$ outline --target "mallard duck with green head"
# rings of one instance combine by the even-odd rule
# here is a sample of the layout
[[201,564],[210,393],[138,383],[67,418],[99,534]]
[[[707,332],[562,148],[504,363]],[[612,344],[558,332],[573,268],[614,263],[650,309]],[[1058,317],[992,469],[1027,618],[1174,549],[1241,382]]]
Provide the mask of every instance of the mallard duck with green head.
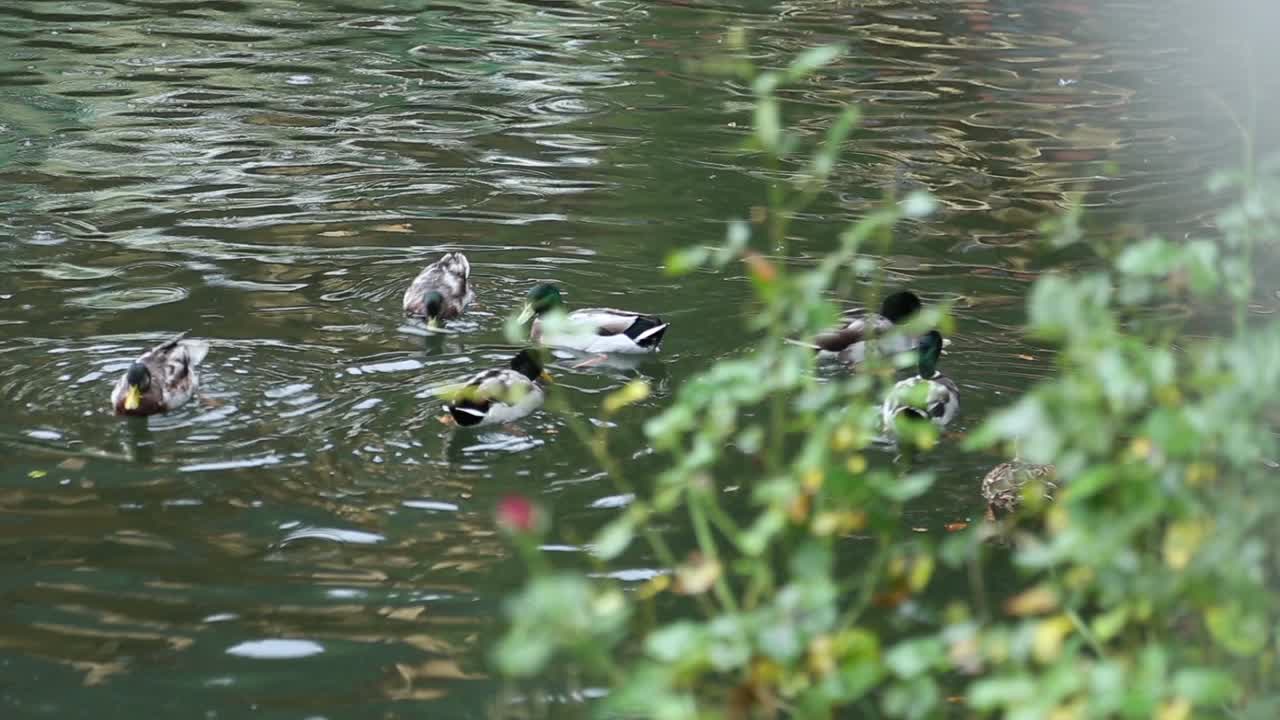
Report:
[[881,417],[886,433],[894,434],[898,418],[910,418],[931,423],[940,428],[944,428],[957,416],[959,409],[959,390],[954,382],[936,369],[944,344],[941,334],[935,329],[920,337],[917,345],[918,359],[916,375],[894,384],[882,405]]
[[544,368],[540,351],[526,348],[512,358],[508,367],[485,370],[473,376],[461,386],[447,392],[446,407],[453,422],[460,426],[470,427],[515,421],[531,413],[542,405],[545,399],[545,392],[540,382],[551,382],[551,378]]
[[879,313],[870,313],[853,319],[845,327],[814,336],[812,344],[817,348],[820,360],[834,360],[854,365],[864,362],[869,351],[873,349],[887,356],[910,351],[916,346],[916,339],[901,332],[894,333],[895,329],[911,320],[922,308],[921,299],[911,291],[899,291],[887,295],[882,301]]
[[403,307],[405,315],[425,320],[429,329],[439,329],[448,321],[458,318],[474,299],[474,293],[470,286],[469,279],[471,268],[468,260],[462,252],[449,252],[422,270],[407,289],[403,298]]
[[114,386],[111,399],[115,413],[119,415],[146,416],[170,411],[186,403],[198,389],[199,380],[196,368],[207,354],[209,347],[205,341],[186,339],[183,333],[149,350],[138,357]]
[[530,340],[539,344],[597,354],[620,353],[652,353],[658,351],[669,324],[657,316],[606,308],[592,308],[575,310],[566,314],[567,331],[544,332],[543,317],[551,312],[564,312],[564,301],[559,289],[555,284],[543,283],[531,289],[518,320],[522,324],[531,320]]

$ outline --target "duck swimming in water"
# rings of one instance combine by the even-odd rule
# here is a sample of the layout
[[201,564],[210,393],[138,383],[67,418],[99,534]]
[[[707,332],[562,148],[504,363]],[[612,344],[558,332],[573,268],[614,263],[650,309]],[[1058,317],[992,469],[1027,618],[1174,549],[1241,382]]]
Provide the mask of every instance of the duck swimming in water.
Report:
[[450,252],[423,269],[405,292],[403,299],[403,307],[405,315],[424,319],[430,329],[439,329],[448,321],[458,318],[474,299],[474,293],[470,286],[469,279],[471,269],[468,259],[460,252]]
[[185,339],[185,332],[157,346],[139,356],[117,382],[112,392],[111,403],[117,415],[143,416],[167,412],[185,404],[197,390],[199,381],[196,368],[206,355],[210,346],[204,341]]
[[579,309],[568,313],[565,320],[569,330],[552,333],[544,331],[542,319],[545,314],[565,309],[560,289],[552,283],[542,283],[530,290],[517,322],[524,323],[532,320],[529,339],[535,343],[596,354],[619,353],[652,353],[658,351],[669,324],[657,316],[606,308]]
[[959,390],[955,383],[937,370],[937,365],[944,343],[941,334],[935,330],[920,337],[917,347],[919,355],[916,375],[898,382],[891,389],[883,403],[881,415],[885,432],[894,435],[896,422],[901,416],[929,422],[939,428],[945,428],[959,413]]

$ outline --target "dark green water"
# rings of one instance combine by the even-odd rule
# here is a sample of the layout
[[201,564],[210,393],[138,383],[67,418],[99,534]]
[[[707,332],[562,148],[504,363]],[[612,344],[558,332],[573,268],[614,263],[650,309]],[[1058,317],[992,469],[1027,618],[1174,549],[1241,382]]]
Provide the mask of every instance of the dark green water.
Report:
[[[1172,10],[1166,0],[669,2],[427,2],[420,0],[104,0],[93,2],[0,0],[0,401],[0,712],[5,717],[345,718],[486,716],[498,688],[484,661],[503,595],[521,582],[520,568],[490,525],[494,500],[512,491],[536,495],[554,508],[558,562],[587,565],[581,542],[625,504],[571,436],[560,413],[540,412],[514,432],[448,433],[427,387],[508,357],[501,324],[534,280],[558,280],[574,305],[617,305],[661,313],[673,322],[664,356],[633,371],[557,371],[568,411],[591,419],[602,395],[640,374],[656,392],[619,421],[617,448],[642,477],[661,465],[646,449],[639,427],[693,371],[749,347],[741,326],[749,291],[735,272],[667,279],[659,266],[672,248],[720,242],[725,222],[762,200],[762,172],[740,148],[750,119],[748,90],[691,72],[687,63],[721,53],[729,26],[747,27],[754,56],[766,66],[815,43],[848,41],[847,59],[788,94],[788,120],[813,134],[842,103],[861,103],[868,117],[824,199],[797,226],[796,263],[813,257],[889,188],[928,187],[944,204],[937,218],[905,227],[887,265],[893,279],[935,301],[956,300],[957,328],[946,368],[964,389],[962,431],[1047,372],[1045,354],[1017,339],[1023,295],[1038,271],[1075,260],[1035,249],[1036,224],[1080,192],[1100,219],[1139,223],[1179,238],[1207,222],[1202,175],[1242,154],[1225,109],[1266,118],[1274,82],[1243,21]],[[201,399],[168,417],[125,423],[108,412],[110,385],[134,355],[169,332],[187,329],[212,342]],[[460,335],[435,346],[401,327],[399,294],[424,263],[449,248],[468,252],[480,300]],[[943,481],[911,522],[932,532],[976,513],[976,480],[993,460],[940,452]],[[649,559],[633,554],[625,582],[651,577]]]

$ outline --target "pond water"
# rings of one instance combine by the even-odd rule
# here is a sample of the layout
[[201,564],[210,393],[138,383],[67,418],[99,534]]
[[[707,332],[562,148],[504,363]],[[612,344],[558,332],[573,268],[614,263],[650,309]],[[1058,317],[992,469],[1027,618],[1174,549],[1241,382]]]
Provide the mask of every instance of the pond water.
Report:
[[[626,504],[567,430],[565,413],[592,420],[602,395],[639,375],[656,391],[619,420],[617,447],[643,477],[662,462],[647,451],[640,427],[693,371],[750,347],[743,323],[750,291],[736,269],[673,280],[660,271],[667,253],[690,244],[718,244],[727,221],[763,202],[763,172],[741,145],[749,132],[750,92],[690,68],[722,52],[730,27],[746,28],[755,60],[770,66],[813,44],[847,41],[850,54],[810,82],[787,91],[787,121],[815,136],[844,103],[861,104],[866,126],[849,143],[828,195],[796,225],[793,262],[805,263],[889,189],[930,188],[942,202],[937,217],[903,228],[887,265],[893,282],[956,305],[955,345],[945,365],[964,390],[963,431],[1048,371],[1048,355],[1017,337],[1025,289],[1040,271],[1080,260],[1036,249],[1037,224],[1079,194],[1100,220],[1140,224],[1178,238],[1203,226],[1213,202],[1201,191],[1204,174],[1241,158],[1241,137],[1227,118],[1274,117],[1275,84],[1244,20],[1162,0],[746,1],[103,0],[79,2],[0,0],[0,397],[8,410],[0,424],[0,711],[6,717],[372,718],[486,716],[498,687],[485,662],[504,594],[521,584],[521,569],[491,525],[495,499],[513,491],[538,496],[554,510],[556,561],[586,566],[582,542]],[[628,370],[556,368],[564,410],[540,412],[513,430],[454,433],[440,425],[431,386],[509,357],[501,327],[534,281],[557,280],[573,305],[616,305],[660,313],[672,322],[663,356]],[[130,423],[110,415],[110,385],[139,351],[181,329],[211,341],[200,399],[168,416]],[[440,251],[461,249],[472,259],[479,302],[456,335],[433,343],[404,327],[398,301],[405,285]],[[939,452],[942,480],[912,522],[930,532],[977,513],[976,480],[995,459]],[[636,552],[618,577],[631,583],[652,575],[650,559]]]

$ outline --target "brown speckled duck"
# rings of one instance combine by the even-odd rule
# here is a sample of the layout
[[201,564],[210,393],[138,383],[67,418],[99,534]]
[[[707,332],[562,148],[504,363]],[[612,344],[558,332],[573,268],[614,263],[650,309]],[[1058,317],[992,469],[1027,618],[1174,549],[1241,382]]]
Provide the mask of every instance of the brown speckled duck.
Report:
[[1029,463],[1017,459],[997,465],[991,469],[983,479],[981,485],[981,493],[988,505],[988,516],[995,519],[1015,512],[1021,504],[1023,488],[1030,482],[1043,483],[1046,497],[1050,499],[1057,486],[1054,482],[1055,468],[1051,465]]
[[144,416],[171,411],[186,403],[199,387],[196,367],[205,357],[209,349],[208,343],[200,340],[188,340],[183,333],[155,347],[139,356],[115,385],[111,399],[116,415]]
[[458,318],[475,298],[469,283],[470,267],[468,259],[460,252],[449,252],[422,270],[406,291],[403,298],[404,313],[409,316],[424,319],[430,329],[439,329],[445,322]]

